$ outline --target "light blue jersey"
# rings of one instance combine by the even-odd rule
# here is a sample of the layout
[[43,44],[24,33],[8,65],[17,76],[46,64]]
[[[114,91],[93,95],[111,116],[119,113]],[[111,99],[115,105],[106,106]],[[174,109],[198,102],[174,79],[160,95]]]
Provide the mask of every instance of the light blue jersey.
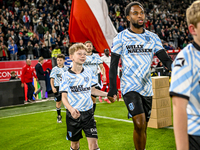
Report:
[[146,30],[141,34],[137,34],[133,32],[129,29],[126,29],[118,34],[114,39],[111,51],[112,52],[121,56],[122,64],[121,90],[123,95],[127,93],[127,92],[134,91],[139,93],[144,96],[152,96],[153,94],[152,88],[152,84],[150,68],[154,54],[155,53],[162,49],[164,49],[162,45],[161,41],[157,35],[147,30]]
[[91,87],[96,85],[95,77],[91,69],[85,68],[84,68],[82,72],[80,74],[76,74],[72,71],[69,68],[68,71],[63,74],[62,75],[62,80],[60,86],[60,92],[67,92],[68,101],[71,106],[79,111],[86,111],[93,108],[93,102],[91,98]]
[[172,65],[172,73],[170,89],[170,95],[172,96],[176,96],[184,98],[189,100],[188,103],[187,107],[188,123],[188,134],[192,135],[196,135],[200,136],[200,48],[197,44],[193,43],[194,44],[188,44],[177,56]]
[[59,86],[60,84],[60,82],[62,74],[63,73],[67,71],[69,69],[65,66],[61,68],[60,68],[57,66],[55,66],[52,70],[50,76],[50,78],[54,78],[54,86]]
[[83,66],[92,70],[95,76],[96,82],[97,84],[98,82],[98,66],[101,64],[103,64],[103,62],[98,54],[94,54],[94,52],[92,55],[88,56],[86,56],[86,60],[84,64],[83,65]]

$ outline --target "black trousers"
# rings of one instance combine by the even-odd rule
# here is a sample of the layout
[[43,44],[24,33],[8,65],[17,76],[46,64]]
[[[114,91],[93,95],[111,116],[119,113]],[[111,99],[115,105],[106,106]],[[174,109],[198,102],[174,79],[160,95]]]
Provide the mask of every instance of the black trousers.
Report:
[[30,83],[26,83],[28,87],[27,97],[30,101],[32,99],[33,95],[33,94],[35,90],[34,85],[33,87],[32,82],[28,82]]

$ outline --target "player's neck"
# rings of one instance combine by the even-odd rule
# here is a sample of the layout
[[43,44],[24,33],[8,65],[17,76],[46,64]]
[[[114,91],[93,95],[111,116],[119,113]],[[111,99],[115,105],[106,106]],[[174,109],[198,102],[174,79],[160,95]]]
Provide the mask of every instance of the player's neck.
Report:
[[63,65],[57,67],[62,68],[65,66]]
[[73,65],[71,69],[71,70],[77,74],[80,74],[82,72],[83,66],[79,64],[73,63]]
[[86,52],[87,57],[88,56],[92,55],[92,51],[90,52]]
[[139,34],[143,33],[144,30],[143,27],[139,28],[134,28],[136,27],[132,26],[131,25],[130,30],[137,34]]
[[195,44],[196,42],[196,46],[199,51],[200,44],[200,41],[195,37],[193,35],[194,41]]
[[107,57],[109,57],[109,55],[104,55]]

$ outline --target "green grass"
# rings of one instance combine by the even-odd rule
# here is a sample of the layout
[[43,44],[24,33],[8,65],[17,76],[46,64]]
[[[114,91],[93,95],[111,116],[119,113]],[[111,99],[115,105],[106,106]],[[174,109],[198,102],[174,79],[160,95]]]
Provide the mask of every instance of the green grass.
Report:
[[[70,141],[66,141],[66,137],[65,110],[63,106],[62,109],[63,123],[59,124],[56,121],[55,101],[48,101],[46,102],[36,103],[32,104],[28,104],[20,106],[5,108],[0,109],[0,149],[5,150],[48,150],[68,150],[70,146]],[[101,150],[134,150],[134,146],[132,138],[133,130],[134,125],[130,122],[126,122],[122,121],[112,120],[112,118],[127,120],[127,110],[125,106],[124,102],[115,102],[114,104],[100,103],[97,104],[95,115],[107,117],[111,117],[110,119],[106,118],[96,117],[97,123],[98,137],[99,135],[98,143]],[[159,129],[147,128],[147,139],[146,150],[175,150],[175,143],[173,131],[174,130],[165,128]],[[81,150],[87,150],[88,148],[87,141],[83,132],[84,138],[80,140],[80,146]]]

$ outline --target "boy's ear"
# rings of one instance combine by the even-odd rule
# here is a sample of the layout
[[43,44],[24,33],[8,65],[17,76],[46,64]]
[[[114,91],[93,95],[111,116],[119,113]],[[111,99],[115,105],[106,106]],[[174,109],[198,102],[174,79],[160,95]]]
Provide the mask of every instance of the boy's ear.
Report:
[[190,24],[188,28],[191,34],[193,35],[197,35],[196,28],[193,24]]

